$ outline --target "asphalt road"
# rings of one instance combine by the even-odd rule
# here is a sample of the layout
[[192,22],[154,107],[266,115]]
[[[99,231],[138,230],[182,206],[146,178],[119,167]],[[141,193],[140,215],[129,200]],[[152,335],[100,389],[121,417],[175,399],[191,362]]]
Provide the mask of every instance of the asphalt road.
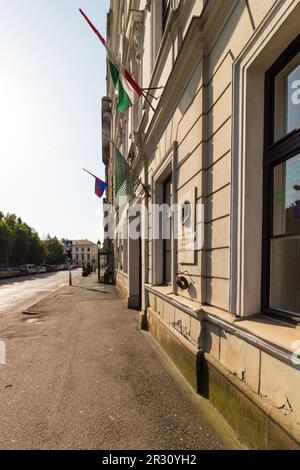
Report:
[[[0,282],[0,315],[18,309],[25,308],[54,290],[65,285],[69,282],[68,278],[69,274],[67,271],[59,271],[59,272],[40,274],[31,276],[3,279]],[[81,270],[73,270],[72,274],[74,281],[78,280],[81,274]]]
[[[0,449],[195,449],[214,449],[235,448],[239,446],[231,430],[209,402],[197,396],[176,371],[148,332],[139,331],[135,313],[126,309],[123,301],[114,287],[96,285],[96,276],[82,279],[79,285],[71,287],[64,287],[33,306],[31,310],[35,315],[25,315],[18,311],[0,316],[0,339],[6,343],[6,365],[0,366]],[[63,273],[53,277],[53,282],[63,282]]]

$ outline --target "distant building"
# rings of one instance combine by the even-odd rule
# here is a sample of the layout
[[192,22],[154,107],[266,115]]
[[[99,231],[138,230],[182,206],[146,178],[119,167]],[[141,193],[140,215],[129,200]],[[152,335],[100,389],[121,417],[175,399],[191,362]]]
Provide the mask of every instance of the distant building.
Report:
[[73,244],[72,253],[73,264],[79,267],[88,264],[97,264],[97,245],[94,243],[86,239],[87,240],[73,240]]

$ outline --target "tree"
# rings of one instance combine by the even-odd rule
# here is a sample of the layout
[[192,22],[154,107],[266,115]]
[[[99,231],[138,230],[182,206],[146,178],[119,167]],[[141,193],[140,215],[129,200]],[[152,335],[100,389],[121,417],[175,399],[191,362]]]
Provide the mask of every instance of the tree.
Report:
[[48,236],[46,240],[42,240],[36,231],[14,214],[4,213],[0,210],[0,265],[4,265],[17,266],[21,264],[32,263],[37,265],[46,263],[51,264],[62,264],[65,260],[64,245],[55,237]]
[[52,237],[48,235],[45,241],[46,249],[46,260],[47,264],[51,264],[55,265],[64,263],[65,261],[66,256],[63,244],[56,238],[58,237]]
[[2,213],[0,213],[0,264],[3,265],[9,264],[9,258],[11,251],[12,247],[13,235],[11,230],[4,219],[4,217]]
[[32,263],[37,264],[35,265],[43,264],[45,263],[47,250],[46,249],[46,245],[45,241],[40,239],[37,233],[33,230],[32,229],[28,243],[28,248],[27,259],[30,259]]

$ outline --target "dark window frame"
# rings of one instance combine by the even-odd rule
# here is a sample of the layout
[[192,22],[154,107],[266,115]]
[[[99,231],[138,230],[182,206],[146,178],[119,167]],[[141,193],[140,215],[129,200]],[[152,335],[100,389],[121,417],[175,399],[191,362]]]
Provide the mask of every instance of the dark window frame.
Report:
[[300,153],[300,129],[294,130],[274,143],[275,131],[276,76],[300,53],[300,34],[290,45],[267,72],[265,82],[265,115],[263,179],[264,184],[263,193],[263,217],[262,272],[262,313],[265,314],[282,318],[286,320],[299,323],[300,319],[300,314],[283,311],[270,308],[270,280],[271,258],[271,242],[273,230],[273,194],[274,190],[273,177],[273,173],[274,167]]
[[[168,282],[167,277],[167,269],[165,253],[170,252],[170,273],[172,270],[172,249],[168,250],[166,249],[167,245],[167,240],[163,238],[163,284],[166,285],[170,285],[171,283],[171,278]],[[172,175],[169,175],[163,182],[163,204],[166,204],[166,187],[169,183],[171,185],[170,190],[170,205],[172,202],[172,196],[173,192],[172,183]],[[172,233],[170,233],[170,242],[172,238]],[[171,229],[172,231],[172,226]]]

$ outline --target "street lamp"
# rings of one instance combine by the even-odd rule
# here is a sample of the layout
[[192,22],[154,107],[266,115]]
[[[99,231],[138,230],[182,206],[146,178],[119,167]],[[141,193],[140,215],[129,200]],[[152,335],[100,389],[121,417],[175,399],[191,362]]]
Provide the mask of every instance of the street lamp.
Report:
[[98,259],[98,282],[100,285],[101,280],[100,279],[100,253],[101,247],[101,243],[98,239],[97,246],[98,253],[97,251]]

